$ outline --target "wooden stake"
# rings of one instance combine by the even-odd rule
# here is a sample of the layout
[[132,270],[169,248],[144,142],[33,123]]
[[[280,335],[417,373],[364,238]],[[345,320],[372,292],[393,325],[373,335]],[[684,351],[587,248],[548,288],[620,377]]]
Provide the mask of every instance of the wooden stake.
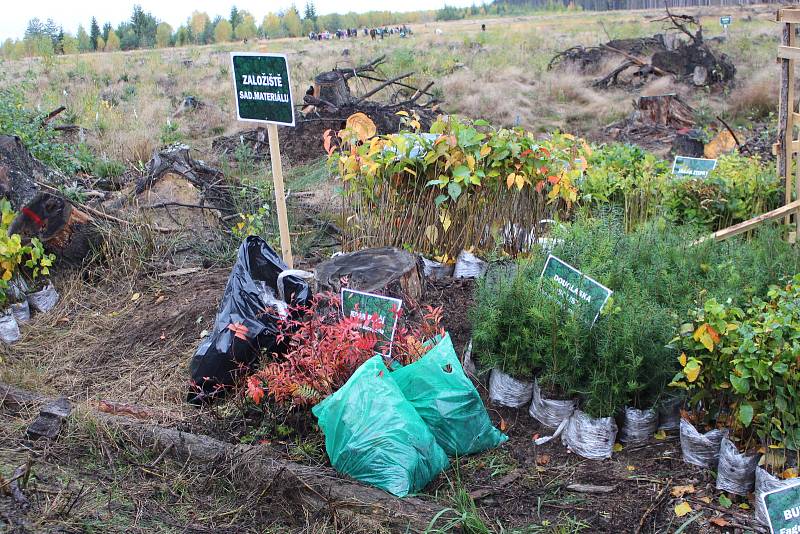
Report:
[[284,261],[291,270],[293,267],[293,261],[289,231],[287,210],[285,200],[284,185],[277,125],[268,122],[267,128],[270,151],[277,212],[279,225],[282,257]]

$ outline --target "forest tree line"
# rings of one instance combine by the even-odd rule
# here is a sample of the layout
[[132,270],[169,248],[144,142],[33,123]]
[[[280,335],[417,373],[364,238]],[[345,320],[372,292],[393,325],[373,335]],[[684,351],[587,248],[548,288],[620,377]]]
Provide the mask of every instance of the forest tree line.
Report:
[[[233,6],[228,17],[216,16],[212,19],[207,12],[194,10],[184,23],[176,29],[135,4],[131,17],[114,27],[109,21],[101,24],[93,16],[87,26],[79,25],[75,34],[66,31],[52,19],[43,21],[35,17],[29,21],[23,39],[6,39],[0,46],[0,57],[15,59],[23,57],[168,47],[232,42],[256,38],[305,37],[312,32],[331,31],[349,28],[375,28],[390,25],[421,23],[436,20],[444,21],[487,16],[517,15],[541,11],[589,10],[595,11],[663,8],[665,0],[496,0],[491,3],[464,7],[445,6],[438,10],[399,13],[388,11],[318,15],[313,0],[309,0],[301,13],[294,5],[287,10],[267,13],[259,22],[252,13]],[[666,0],[668,7],[719,6],[764,3],[778,3],[779,0]]]

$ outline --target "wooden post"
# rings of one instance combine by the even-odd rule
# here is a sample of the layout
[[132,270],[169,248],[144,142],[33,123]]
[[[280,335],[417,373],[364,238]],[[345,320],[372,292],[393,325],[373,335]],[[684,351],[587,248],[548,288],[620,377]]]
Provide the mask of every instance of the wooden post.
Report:
[[290,269],[293,268],[293,261],[289,231],[287,210],[285,201],[284,184],[278,132],[276,124],[271,123],[267,123],[268,141],[269,139],[271,162],[277,212],[280,234],[281,250],[284,261]]

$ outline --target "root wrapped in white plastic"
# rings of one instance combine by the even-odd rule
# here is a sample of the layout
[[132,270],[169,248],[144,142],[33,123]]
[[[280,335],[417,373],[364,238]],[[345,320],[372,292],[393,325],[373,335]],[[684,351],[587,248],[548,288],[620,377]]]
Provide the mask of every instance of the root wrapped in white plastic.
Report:
[[661,401],[658,405],[658,429],[663,430],[675,430],[679,429],[681,420],[680,409],[683,402],[683,399],[676,397],[670,397]]
[[533,383],[529,381],[518,380],[505,373],[496,368],[491,371],[489,383],[489,398],[492,403],[513,408],[518,408],[523,406],[530,402],[532,397]]
[[422,258],[423,268],[423,273],[425,277],[429,277],[435,279],[445,278],[453,275],[454,271],[454,264],[447,264],[428,259],[423,256]]
[[22,302],[15,303],[10,305],[10,309],[16,320],[18,325],[22,325],[30,320],[30,308],[29,304],[27,300],[23,300]]
[[720,449],[720,445],[723,438],[727,436],[727,430],[714,429],[704,434],[702,434],[689,422],[681,418],[680,425],[680,438],[682,454],[685,462],[705,468],[712,469],[717,465],[719,459]]
[[458,256],[454,269],[453,276],[455,278],[477,278],[483,275],[486,271],[488,267],[488,264],[476,256],[466,251],[461,251]]
[[529,410],[529,415],[545,426],[551,428],[556,428],[574,412],[577,403],[573,400],[552,400],[542,398],[540,389],[536,380],[534,380],[531,404]]
[[52,284],[48,284],[45,288],[39,291],[28,294],[28,301],[34,310],[42,313],[50,311],[57,303],[59,299],[59,295],[55,288]]
[[760,467],[756,467],[755,472],[755,514],[756,520],[764,526],[768,526],[768,512],[761,496],[765,493],[797,485],[800,485],[800,479],[794,479],[782,480],[770,474],[764,469]]
[[622,426],[620,430],[620,441],[630,444],[641,443],[647,442],[653,435],[656,431],[658,417],[656,411],[653,409],[640,410],[632,407],[625,407]]
[[611,458],[618,429],[613,417],[599,418],[593,418],[581,411],[576,409],[568,421],[561,436],[562,443],[575,453],[584,458],[598,460]]
[[9,344],[13,343],[19,340],[21,336],[17,321],[14,315],[10,309],[7,309],[0,314],[0,341]]
[[717,474],[716,488],[721,491],[725,491],[733,494],[745,496],[753,491],[755,482],[755,471],[759,458],[758,454],[751,455],[741,454],[734,443],[725,436],[721,442]]

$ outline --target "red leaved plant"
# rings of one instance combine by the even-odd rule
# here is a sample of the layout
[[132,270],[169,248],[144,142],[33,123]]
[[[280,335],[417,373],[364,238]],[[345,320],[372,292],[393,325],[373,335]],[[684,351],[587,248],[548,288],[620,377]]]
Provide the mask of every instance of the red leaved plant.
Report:
[[[287,349],[284,356],[265,365],[263,369],[250,376],[247,383],[247,396],[256,404],[260,404],[267,395],[275,402],[300,407],[313,406],[338,389],[346,382],[359,366],[374,355],[381,348],[382,342],[375,334],[362,329],[363,321],[357,318],[341,317],[339,296],[331,293],[323,293],[314,296],[307,308],[302,310],[302,319],[288,319],[279,324],[281,331],[277,341],[286,343]],[[424,346],[424,341],[444,332],[440,326],[442,312],[440,308],[426,307],[420,324],[398,326],[392,348],[392,357],[404,365],[419,359],[431,346]]]

